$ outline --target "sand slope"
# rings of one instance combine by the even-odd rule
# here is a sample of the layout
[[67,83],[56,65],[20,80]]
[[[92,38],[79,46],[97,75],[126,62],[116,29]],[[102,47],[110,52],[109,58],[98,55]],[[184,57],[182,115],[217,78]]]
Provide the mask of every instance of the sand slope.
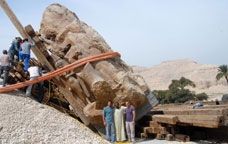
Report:
[[17,96],[14,94],[11,95],[7,94],[0,94],[0,144],[18,143],[27,144],[88,144],[99,144],[108,143],[78,121],[67,115],[63,114],[51,107],[38,103],[30,98],[26,98],[22,96]]

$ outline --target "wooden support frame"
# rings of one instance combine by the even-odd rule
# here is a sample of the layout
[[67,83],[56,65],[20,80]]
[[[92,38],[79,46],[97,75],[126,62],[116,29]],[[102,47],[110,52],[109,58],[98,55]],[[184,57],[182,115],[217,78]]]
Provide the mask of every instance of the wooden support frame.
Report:
[[[32,48],[32,51],[40,62],[43,65],[50,71],[56,70],[55,69],[44,55],[44,50],[42,53],[43,48],[38,47],[39,40],[35,37],[35,33],[33,29],[30,25],[25,28],[24,28],[20,22],[5,0],[0,0],[0,5],[15,27],[23,38],[27,38],[35,42],[35,46],[36,47]],[[81,102],[80,100],[75,98],[72,92],[69,91],[69,85],[68,85],[66,80],[65,79],[60,77],[61,78],[57,78],[53,79],[53,80],[59,88],[61,92],[63,92],[65,97],[70,104],[73,108],[73,109],[77,116],[78,115],[85,125],[89,125],[90,124],[87,118],[84,114],[82,109]],[[34,37],[35,39],[35,40],[33,39]],[[61,86],[64,85],[66,86]]]

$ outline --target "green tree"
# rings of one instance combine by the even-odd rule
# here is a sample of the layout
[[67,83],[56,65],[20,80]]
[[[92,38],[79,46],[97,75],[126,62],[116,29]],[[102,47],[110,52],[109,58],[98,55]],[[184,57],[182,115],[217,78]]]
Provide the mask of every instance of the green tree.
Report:
[[201,94],[197,94],[196,97],[197,100],[204,100],[208,99],[208,95],[205,93],[199,93]]
[[197,94],[196,96],[195,92],[190,91],[189,89],[185,89],[185,87],[190,86],[195,87],[195,83],[190,80],[183,77],[182,77],[178,80],[172,80],[172,83],[169,85],[169,89],[167,90],[157,90],[153,91],[154,94],[157,98],[161,104],[170,103],[183,103],[190,100],[203,100],[208,98],[208,97],[205,93]]
[[193,83],[191,80],[190,80],[183,77],[181,77],[180,80],[172,80],[172,82],[169,86],[170,91],[172,89],[178,89],[185,90],[183,89],[187,86],[190,86],[195,87],[194,81]]
[[219,66],[218,70],[218,74],[216,75],[216,79],[219,80],[223,77],[226,79],[227,85],[228,83],[228,66],[226,65],[222,65],[220,66]]

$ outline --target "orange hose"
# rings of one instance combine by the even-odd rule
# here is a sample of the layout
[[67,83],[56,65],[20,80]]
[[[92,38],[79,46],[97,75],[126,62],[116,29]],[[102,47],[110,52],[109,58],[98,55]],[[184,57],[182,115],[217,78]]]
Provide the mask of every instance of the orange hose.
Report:
[[27,81],[18,83],[17,84],[9,85],[5,87],[0,88],[0,93],[5,93],[28,86],[33,84],[38,83],[42,81],[49,80],[57,76],[59,76],[66,72],[70,71],[76,68],[86,64],[90,62],[94,62],[107,59],[113,58],[121,55],[117,52],[107,52],[105,53],[100,54],[92,56],[91,56],[84,58],[81,59],[65,66],[54,71],[52,71],[42,76],[37,78],[37,79]]

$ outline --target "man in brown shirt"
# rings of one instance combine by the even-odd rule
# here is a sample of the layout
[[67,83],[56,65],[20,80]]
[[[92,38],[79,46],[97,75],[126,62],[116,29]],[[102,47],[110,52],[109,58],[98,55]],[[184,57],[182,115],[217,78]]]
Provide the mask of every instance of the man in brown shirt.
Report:
[[7,51],[5,50],[3,50],[3,54],[0,58],[1,67],[0,74],[1,76],[3,71],[3,86],[4,88],[6,84],[8,79],[8,76],[10,68],[10,58]]

